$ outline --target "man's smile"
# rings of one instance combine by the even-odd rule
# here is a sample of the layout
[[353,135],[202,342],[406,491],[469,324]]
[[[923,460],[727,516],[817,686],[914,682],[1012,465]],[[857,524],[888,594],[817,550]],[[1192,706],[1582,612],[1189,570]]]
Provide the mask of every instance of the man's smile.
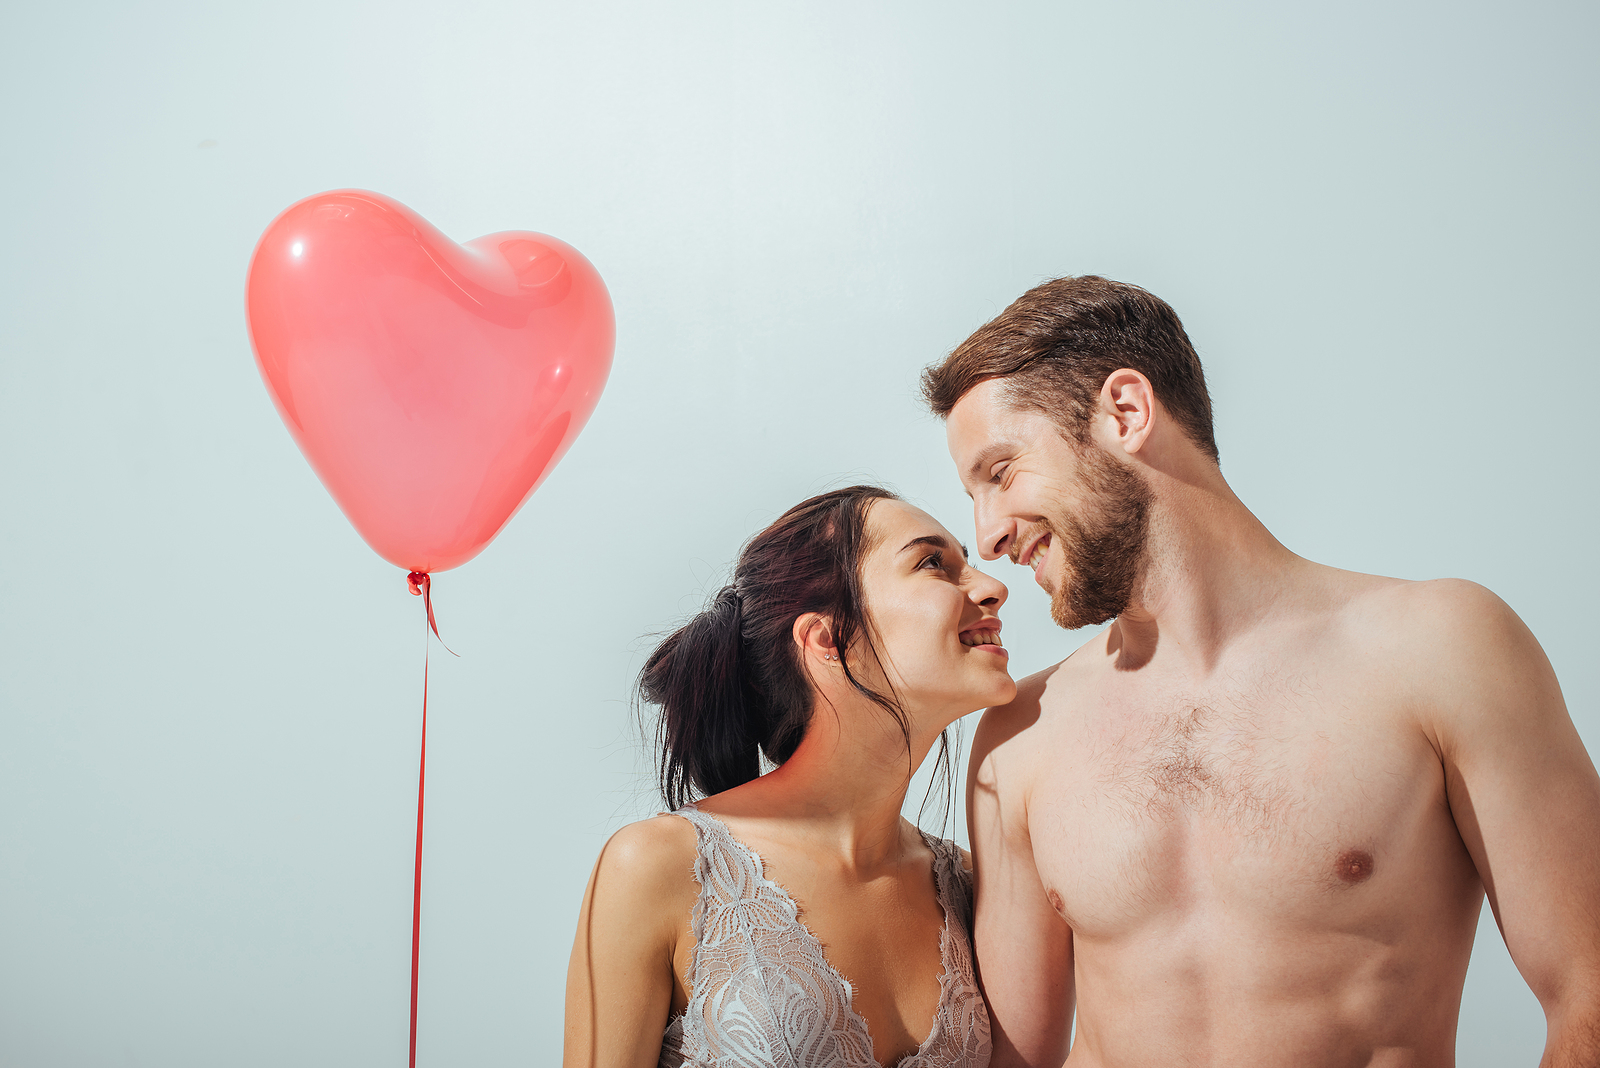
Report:
[[1014,558],[1014,562],[1031,568],[1034,572],[1035,581],[1043,585],[1043,566],[1049,555],[1049,549],[1053,541],[1051,534],[1045,531],[1026,548],[1026,555],[1019,551]]

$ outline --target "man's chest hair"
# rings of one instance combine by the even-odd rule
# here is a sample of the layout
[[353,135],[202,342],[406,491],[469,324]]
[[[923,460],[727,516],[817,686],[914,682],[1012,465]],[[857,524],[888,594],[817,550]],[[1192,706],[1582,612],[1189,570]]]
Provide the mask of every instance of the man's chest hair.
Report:
[[[1308,809],[1344,808],[1339,798],[1358,786],[1362,766],[1384,774],[1385,755],[1395,751],[1386,733],[1396,727],[1393,714],[1356,678],[1325,685],[1314,669],[1263,666],[1219,674],[1199,686],[1187,680],[1116,680],[1083,692],[1052,717],[1076,772],[1061,775],[1053,793],[1079,793],[1091,807],[1118,809],[1141,820],[1181,820],[1199,818],[1243,834],[1284,829],[1301,821],[1321,822]],[[1407,751],[1403,762],[1409,767],[1415,755]]]

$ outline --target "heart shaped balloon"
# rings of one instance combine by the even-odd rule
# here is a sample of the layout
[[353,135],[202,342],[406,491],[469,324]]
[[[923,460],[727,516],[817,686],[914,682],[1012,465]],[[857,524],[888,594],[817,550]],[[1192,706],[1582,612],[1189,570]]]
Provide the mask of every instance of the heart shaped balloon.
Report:
[[409,571],[427,573],[456,567],[478,554],[536,489],[584,426],[606,381],[614,348],[614,317],[608,292],[595,268],[573,247],[540,233],[498,232],[458,245],[402,204],[370,191],[342,190],[311,197],[292,206],[271,223],[255,249],[246,286],[251,340],[263,378],[286,425],[323,484],[367,543],[384,558]]

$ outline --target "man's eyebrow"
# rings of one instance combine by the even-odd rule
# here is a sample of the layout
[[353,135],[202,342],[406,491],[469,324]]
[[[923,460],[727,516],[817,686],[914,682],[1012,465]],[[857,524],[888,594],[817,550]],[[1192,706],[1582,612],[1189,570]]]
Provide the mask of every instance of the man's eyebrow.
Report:
[[[926,535],[914,538],[902,547],[899,553],[903,553],[915,547],[922,545],[943,549],[950,549],[950,543],[943,537],[939,535]],[[964,558],[969,558],[969,554],[965,545],[958,545]]]
[[981,450],[967,471],[967,477],[971,480],[986,480],[983,473],[993,462],[997,457],[1009,453],[1015,452],[1018,446],[1012,442],[995,442]]

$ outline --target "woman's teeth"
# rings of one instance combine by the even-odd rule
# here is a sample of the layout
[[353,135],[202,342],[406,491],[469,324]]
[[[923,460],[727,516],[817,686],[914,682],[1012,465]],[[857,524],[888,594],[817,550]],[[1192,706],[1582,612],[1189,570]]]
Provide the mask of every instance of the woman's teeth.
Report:
[[960,634],[961,643],[967,646],[988,645],[1004,647],[998,632],[993,630],[985,630]]

